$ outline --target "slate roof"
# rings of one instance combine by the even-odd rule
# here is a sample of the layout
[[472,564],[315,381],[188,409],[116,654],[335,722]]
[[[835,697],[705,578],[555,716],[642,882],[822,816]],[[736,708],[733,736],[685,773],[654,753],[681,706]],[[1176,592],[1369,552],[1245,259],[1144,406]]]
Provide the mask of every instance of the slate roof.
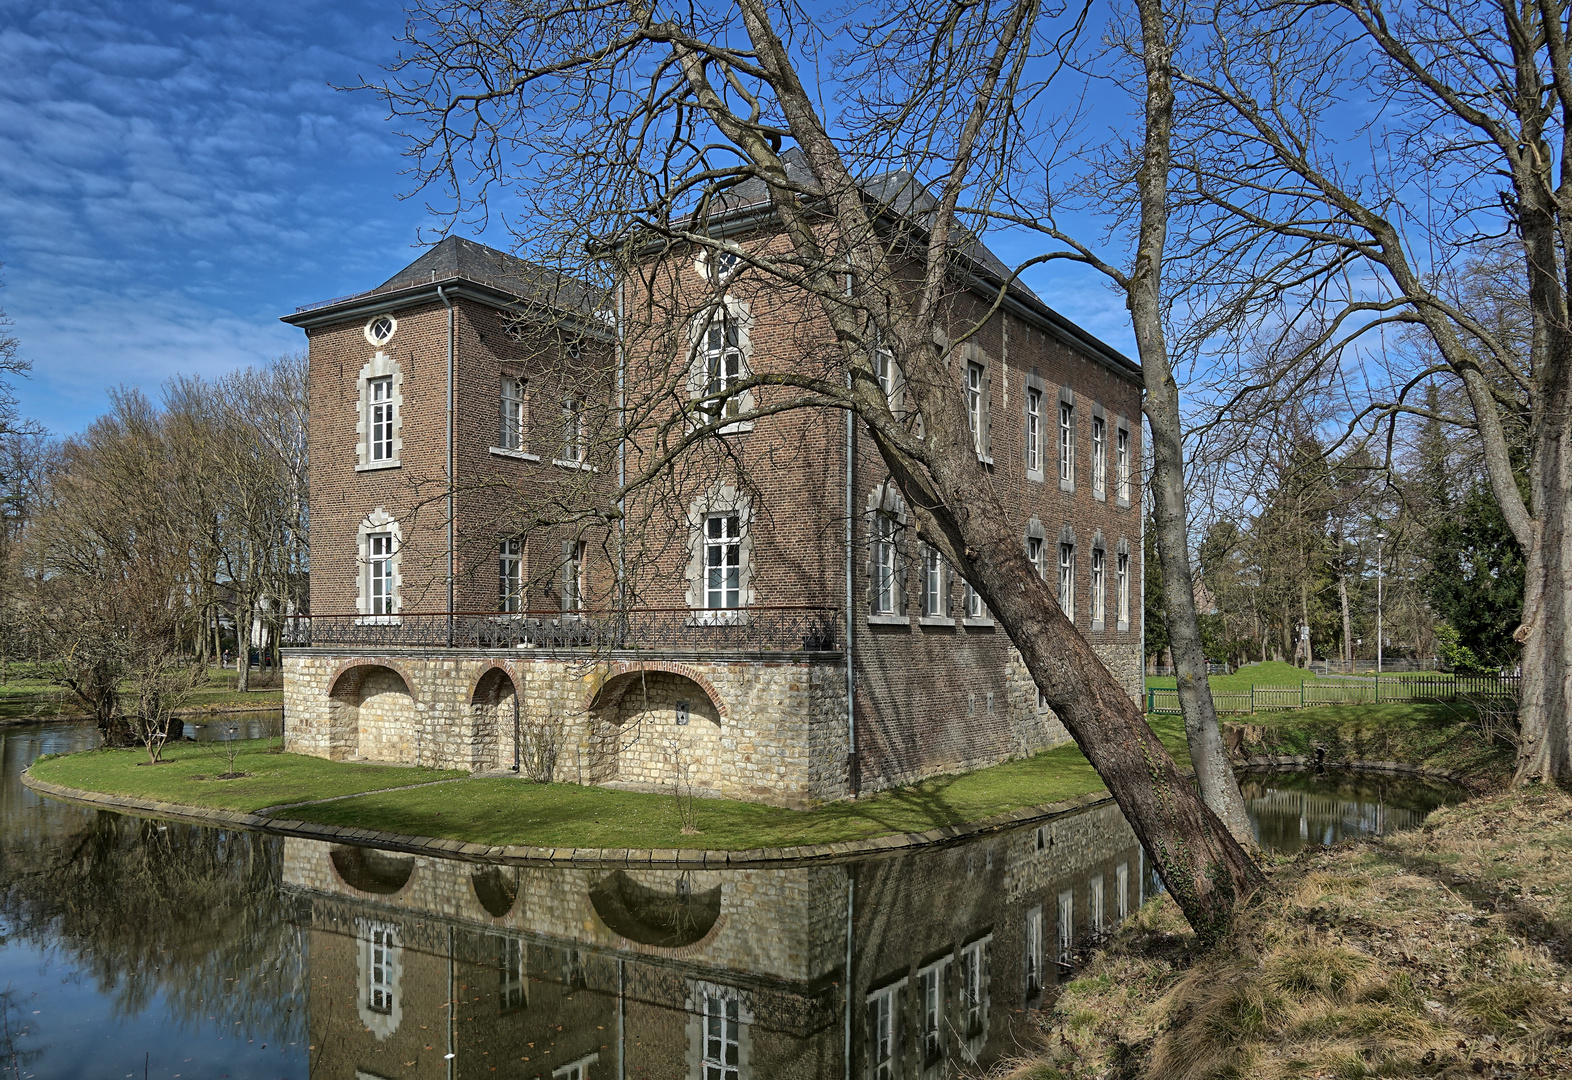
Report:
[[463,237],[448,236],[366,295],[373,295],[456,278],[467,279],[558,310],[588,313],[602,306],[603,298],[599,290],[578,279]]
[[[930,225],[938,200],[909,170],[899,169],[872,177],[858,183],[868,200],[893,216],[910,219],[924,227]],[[753,175],[715,200],[725,217],[770,203],[770,189],[762,178]],[[1001,282],[1009,279],[1012,272],[972,231],[961,229],[952,243],[954,248],[990,276]],[[788,180],[814,191],[818,185],[808,165],[805,154],[799,147],[790,147],[781,156]],[[1011,289],[1038,298],[1022,281],[1016,279]]]

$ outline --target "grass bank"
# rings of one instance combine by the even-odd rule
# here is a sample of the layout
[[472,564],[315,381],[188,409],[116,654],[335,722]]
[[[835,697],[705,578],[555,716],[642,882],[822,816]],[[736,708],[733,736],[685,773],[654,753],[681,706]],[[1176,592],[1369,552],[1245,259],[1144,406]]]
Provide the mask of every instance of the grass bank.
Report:
[[[1331,677],[1321,676],[1289,663],[1280,661],[1268,661],[1246,665],[1228,675],[1211,675],[1208,680],[1211,687],[1219,693],[1248,691],[1252,685],[1297,685],[1302,682],[1313,684],[1323,683],[1346,684],[1351,676]],[[1171,676],[1148,676],[1145,681],[1147,688],[1172,688],[1176,686],[1176,677]],[[1382,679],[1396,679],[1406,676],[1439,675],[1439,672],[1386,673]],[[1376,673],[1358,673],[1358,678],[1370,678]]]
[[[32,665],[10,665],[5,674],[5,681],[0,683],[0,724],[29,723],[88,718],[86,712],[72,693],[51,681]],[[263,710],[282,707],[282,690],[276,687],[242,692],[236,691],[237,675],[232,669],[214,669],[209,671],[207,684],[197,689],[181,709],[182,715],[249,709]]]
[[[281,804],[355,794],[359,797],[279,812],[292,819],[481,843],[568,847],[705,848],[731,850],[845,841],[965,823],[1098,791],[1103,785],[1074,745],[960,776],[940,778],[803,812],[722,799],[693,799],[692,812],[698,834],[684,834],[678,803],[672,795],[618,791],[570,784],[535,784],[515,778],[469,778],[467,774],[362,763],[336,762],[273,751],[266,739],[243,744],[235,768],[250,775],[233,781],[214,778],[229,767],[218,744],[172,744],[167,763],[149,767],[139,750],[99,750],[40,760],[32,769],[39,778],[69,787],[190,805],[252,812]],[[1181,721],[1165,717],[1155,727],[1182,763],[1187,761]],[[439,778],[456,782],[402,791],[387,790]]]
[[[1102,790],[1101,781],[1074,745],[968,774],[939,778],[803,812],[729,800],[697,799],[691,804],[698,835],[682,833],[682,813],[672,795],[618,791],[567,784],[533,784],[514,778],[471,778],[459,773],[337,761],[270,752],[265,741],[243,746],[236,767],[250,775],[230,781],[212,778],[228,767],[215,744],[172,746],[168,764],[148,768],[140,751],[106,750],[42,760],[33,769],[40,778],[75,788],[209,807],[253,811],[284,803],[351,795],[358,797],[287,810],[287,816],[323,824],[375,829],[486,844],[522,844],[546,847],[680,847],[730,850],[846,841],[965,823]],[[1485,746],[1469,722],[1472,714],[1449,706],[1403,704],[1328,708],[1271,716],[1240,731],[1251,753],[1312,753],[1315,746],[1333,747],[1328,757],[1403,760],[1481,776],[1497,776],[1510,766],[1510,752]],[[1183,765],[1189,761],[1179,717],[1151,717],[1161,738]],[[409,790],[388,790],[428,780],[459,778],[455,782]]]
[[1572,797],[1555,790],[1484,796],[1433,814],[1423,829],[1277,860],[1269,866],[1270,889],[1221,945],[1199,950],[1169,900],[1151,902],[1081,969],[1041,1020],[1042,1050],[1019,1063],[1015,1080],[1063,1080],[1102,1077],[1196,1080],[1206,1078],[1572,1076]]

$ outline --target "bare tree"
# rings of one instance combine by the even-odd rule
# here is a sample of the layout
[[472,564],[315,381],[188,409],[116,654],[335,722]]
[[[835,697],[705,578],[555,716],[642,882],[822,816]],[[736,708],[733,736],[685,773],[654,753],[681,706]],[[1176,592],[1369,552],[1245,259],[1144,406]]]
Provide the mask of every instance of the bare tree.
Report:
[[[1572,418],[1572,321],[1568,318],[1565,239],[1572,227],[1572,193],[1565,176],[1572,129],[1572,54],[1567,37],[1572,8],[1559,3],[1490,4],[1333,0],[1252,7],[1220,4],[1209,49],[1184,76],[1210,121],[1193,154],[1195,190],[1213,208],[1211,258],[1233,258],[1260,270],[1295,265],[1295,287],[1285,287],[1281,273],[1238,274],[1213,288],[1233,292],[1225,307],[1233,325],[1267,323],[1294,331],[1317,311],[1316,352],[1337,356],[1371,341],[1369,374],[1378,392],[1355,408],[1352,425],[1428,413],[1409,396],[1437,376],[1461,388],[1492,491],[1529,564],[1520,640],[1523,644],[1522,741],[1516,780],[1521,783],[1572,779],[1572,700],[1565,671],[1572,642],[1572,548],[1567,527]],[[1511,235],[1519,266],[1514,287],[1529,315],[1527,334],[1508,332],[1464,301],[1466,264],[1502,232]],[[1357,148],[1336,137],[1350,93],[1371,105]],[[1510,428],[1525,417],[1529,435],[1527,496],[1519,487]],[[1403,356],[1388,331],[1405,325],[1422,328],[1434,353]],[[1381,363],[1389,364],[1390,388],[1381,394]]]
[[[976,281],[997,306],[1008,294],[1013,273],[990,274],[958,206],[999,186],[1015,151],[1010,113],[1044,86],[1031,72],[1047,27],[1034,2],[935,3],[868,15],[841,70],[854,73],[832,118],[802,77],[803,59],[826,44],[798,9],[756,0],[660,18],[639,4],[580,7],[431,1],[415,12],[407,32],[408,53],[382,91],[396,113],[420,126],[414,147],[423,181],[448,185],[462,210],[500,208],[503,187],[520,197],[514,224],[531,253],[556,260],[594,237],[630,296],[622,332],[665,363],[659,391],[620,400],[609,424],[647,451],[612,490],[580,507],[581,516],[616,524],[643,492],[658,491],[691,459],[730,454],[720,436],[739,423],[798,410],[842,410],[854,415],[899,487],[921,540],[939,551],[974,588],[1019,650],[1040,691],[1116,797],[1190,921],[1203,935],[1221,932],[1235,903],[1260,887],[1260,871],[1182,775],[1134,703],[1072,626],[1023,550],[1011,514],[979,453],[951,360],[990,312],[974,302]],[[716,296],[681,296],[660,274],[672,262],[650,254],[705,259],[737,272],[797,295],[837,343],[790,368],[747,374],[695,399],[670,381],[694,346],[660,338],[715,305]],[[773,223],[772,241],[744,244],[710,228],[711,219],[753,191]],[[897,357],[904,386],[898,407],[881,378],[879,350]],[[880,188],[865,182],[894,163],[904,168]]]

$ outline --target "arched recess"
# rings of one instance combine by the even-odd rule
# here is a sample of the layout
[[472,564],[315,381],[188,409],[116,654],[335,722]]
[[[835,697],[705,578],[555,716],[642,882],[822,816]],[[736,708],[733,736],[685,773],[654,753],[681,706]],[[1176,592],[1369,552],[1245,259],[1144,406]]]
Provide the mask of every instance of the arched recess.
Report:
[[677,666],[649,665],[610,678],[590,701],[592,783],[611,781],[654,785],[665,788],[676,782],[700,794],[717,795],[727,787],[726,764],[731,754],[720,738],[727,713],[706,678]]
[[518,693],[514,680],[507,670],[498,665],[485,670],[477,681],[471,695],[470,705],[472,721],[470,753],[470,768],[474,771],[500,768],[504,759],[511,761],[511,753],[503,754],[503,744],[511,745]]
[[493,918],[502,918],[509,914],[516,902],[520,887],[519,872],[517,867],[490,866],[473,872],[471,879],[471,887],[479,903]]
[[659,948],[678,948],[702,941],[713,929],[721,914],[722,884],[701,891],[693,890],[689,874],[676,879],[673,890],[658,889],[634,880],[626,871],[617,870],[591,888],[589,896],[596,913],[609,929],[628,940]]
[[392,665],[376,662],[349,665],[338,674],[329,692],[329,757],[335,760],[362,757],[378,760],[401,761],[408,756],[405,748],[411,744],[417,721],[412,690],[404,675]]
[[415,865],[414,857],[394,855],[378,849],[353,846],[334,846],[330,851],[330,861],[339,878],[348,886],[361,892],[379,895],[390,895],[401,891],[408,883]]

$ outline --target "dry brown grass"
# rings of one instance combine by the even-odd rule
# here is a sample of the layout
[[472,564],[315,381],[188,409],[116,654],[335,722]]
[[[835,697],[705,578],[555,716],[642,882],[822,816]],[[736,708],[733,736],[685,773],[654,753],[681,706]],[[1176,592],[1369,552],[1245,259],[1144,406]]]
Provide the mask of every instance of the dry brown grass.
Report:
[[1043,1018],[1044,1052],[1014,1069],[1017,1080],[1063,1078],[1194,1080],[1387,1077],[1572,1076],[1572,798],[1554,790],[1485,797],[1434,814],[1423,830],[1278,860],[1269,869],[1270,893],[1240,917],[1230,938],[1210,950],[1198,951],[1170,902],[1149,903],[1062,993]]

